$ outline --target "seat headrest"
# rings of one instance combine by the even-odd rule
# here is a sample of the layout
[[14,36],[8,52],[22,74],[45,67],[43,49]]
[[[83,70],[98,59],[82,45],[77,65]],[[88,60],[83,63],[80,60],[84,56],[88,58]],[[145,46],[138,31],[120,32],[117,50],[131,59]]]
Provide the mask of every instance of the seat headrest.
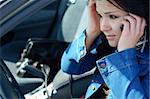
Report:
[[[63,19],[62,20],[62,30],[64,41],[71,42],[75,37],[76,33],[78,29],[78,28],[83,27],[80,25],[80,27],[79,26],[83,14],[85,10],[85,8],[87,4],[87,0],[77,0],[75,4],[71,4],[68,8],[64,15]],[[84,22],[83,20],[82,22]]]

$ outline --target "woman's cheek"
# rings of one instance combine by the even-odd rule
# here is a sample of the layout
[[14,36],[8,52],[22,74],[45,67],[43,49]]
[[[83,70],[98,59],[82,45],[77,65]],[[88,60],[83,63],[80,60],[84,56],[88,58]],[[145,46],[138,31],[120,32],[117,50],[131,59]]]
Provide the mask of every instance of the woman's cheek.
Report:
[[121,35],[122,29],[123,28],[121,22],[120,24],[118,23],[112,22],[111,24],[112,28],[115,33],[113,34]]

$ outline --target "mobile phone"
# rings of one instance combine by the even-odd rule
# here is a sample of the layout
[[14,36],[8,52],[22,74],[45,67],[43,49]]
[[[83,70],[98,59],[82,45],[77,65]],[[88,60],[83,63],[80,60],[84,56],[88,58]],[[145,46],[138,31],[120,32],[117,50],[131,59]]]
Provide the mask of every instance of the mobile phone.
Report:
[[123,31],[123,25],[120,26],[121,32]]

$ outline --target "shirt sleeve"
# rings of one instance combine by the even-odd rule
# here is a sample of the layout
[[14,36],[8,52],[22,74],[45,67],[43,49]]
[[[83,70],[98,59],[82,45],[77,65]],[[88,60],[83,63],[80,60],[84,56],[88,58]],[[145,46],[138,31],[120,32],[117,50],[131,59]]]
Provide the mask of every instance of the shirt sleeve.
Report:
[[96,62],[99,70],[105,82],[110,89],[114,96],[118,98],[119,99],[145,99],[144,96],[145,96],[144,93],[138,74],[139,74],[139,67],[136,55],[136,50],[133,48],[119,52],[115,53],[114,53],[105,57],[101,59]]
[[93,53],[92,55],[91,53],[86,51],[85,41],[86,35],[85,36],[85,31],[83,32],[79,35],[79,37],[74,40],[73,41],[68,47],[63,54],[61,61],[61,69],[65,72],[72,74],[81,74],[92,69],[92,68],[96,66],[96,60]]

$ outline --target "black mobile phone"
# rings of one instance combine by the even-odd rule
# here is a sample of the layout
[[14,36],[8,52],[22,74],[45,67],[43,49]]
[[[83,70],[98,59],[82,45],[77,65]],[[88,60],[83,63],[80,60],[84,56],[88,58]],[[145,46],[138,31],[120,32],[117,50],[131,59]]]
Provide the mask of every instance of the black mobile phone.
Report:
[[121,32],[123,31],[123,25],[120,26]]

